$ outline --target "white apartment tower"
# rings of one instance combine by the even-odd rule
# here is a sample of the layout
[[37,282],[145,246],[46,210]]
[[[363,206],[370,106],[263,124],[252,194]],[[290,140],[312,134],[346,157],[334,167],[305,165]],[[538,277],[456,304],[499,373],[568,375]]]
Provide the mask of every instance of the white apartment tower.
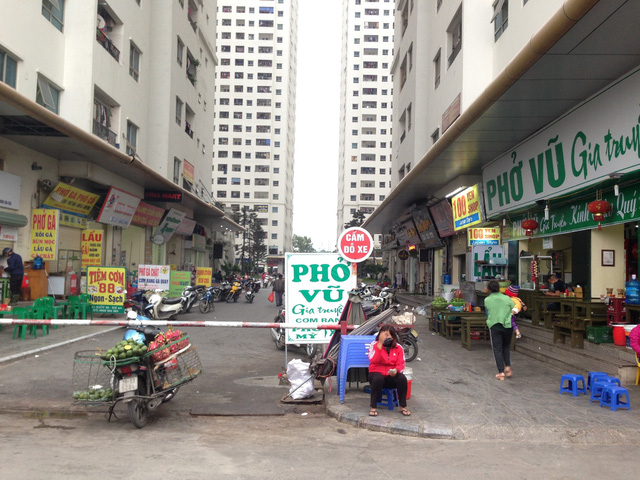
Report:
[[292,249],[293,190],[296,90],[297,22],[297,0],[220,0],[218,4],[217,53],[220,65],[216,72],[215,85],[215,114],[212,189],[217,200],[235,212],[245,208],[256,212],[266,234],[267,266],[276,266],[283,253]]
[[383,201],[391,186],[392,97],[393,93],[391,70],[393,58],[395,0],[343,0],[342,62],[340,132],[337,222],[338,233],[344,229],[344,224],[350,221],[358,209],[368,215]]

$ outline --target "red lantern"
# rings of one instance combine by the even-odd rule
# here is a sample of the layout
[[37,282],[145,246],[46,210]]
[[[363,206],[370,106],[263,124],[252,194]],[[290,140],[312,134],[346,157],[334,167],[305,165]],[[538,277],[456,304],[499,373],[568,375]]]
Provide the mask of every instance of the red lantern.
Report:
[[537,229],[538,227],[538,223],[536,220],[532,219],[526,219],[522,221],[522,228],[525,229],[526,233],[529,237],[529,241],[531,241],[531,237],[533,233],[533,231]]
[[604,220],[605,214],[611,211],[612,207],[608,201],[604,200],[595,200],[597,201],[590,202],[587,207],[589,212],[593,214],[594,221],[598,221],[598,229],[601,230],[601,226],[600,222]]

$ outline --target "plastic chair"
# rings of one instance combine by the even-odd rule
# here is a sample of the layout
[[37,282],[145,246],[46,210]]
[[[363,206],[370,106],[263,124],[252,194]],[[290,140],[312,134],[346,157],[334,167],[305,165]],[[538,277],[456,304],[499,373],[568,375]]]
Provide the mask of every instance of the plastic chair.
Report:
[[604,377],[609,375],[605,372],[597,371],[589,371],[588,373],[587,386],[587,390],[591,391],[591,387],[593,383],[597,380],[597,377]]
[[[35,306],[30,309],[28,317],[31,319],[42,319],[40,320],[50,319],[49,310],[44,306]],[[31,325],[30,329],[30,333],[37,339],[37,332],[38,328],[42,328],[42,335],[48,335],[49,331],[49,325]]]
[[581,393],[586,394],[586,385],[584,377],[580,375],[574,374],[565,374],[561,376],[561,382],[560,387],[559,394],[565,393],[572,393],[575,398]]
[[83,294],[79,296],[69,296],[67,299],[67,314],[69,318],[80,319],[87,319],[89,314],[92,320],[93,318],[93,313],[92,306],[87,299],[90,299],[90,295],[86,294]]
[[348,369],[358,367],[369,367],[368,347],[375,339],[375,335],[347,335],[340,338],[340,346],[338,358],[337,379],[338,383],[338,393],[340,396],[340,402],[344,404],[344,398],[345,394]]
[[48,312],[48,318],[56,319],[61,318],[65,318],[65,306],[60,305],[56,305],[55,298],[46,296],[36,299],[33,306],[42,307],[46,308]]
[[93,311],[91,301],[91,296],[88,294],[81,294],[80,293],[79,298],[82,308],[82,314],[83,314],[82,318],[88,318],[87,315],[91,315],[90,316],[93,321]]
[[595,380],[591,388],[590,403],[595,400],[600,401],[602,397],[602,393],[604,388],[609,385],[619,386],[620,382],[618,378],[606,376],[608,377],[597,378],[599,379]]
[[[15,339],[17,334],[19,339],[25,340],[28,325],[15,325],[14,328],[13,337],[11,338]],[[29,310],[24,307],[13,307],[12,312],[15,316],[15,318],[20,319],[25,319],[29,318]]]
[[637,352],[636,355],[637,369],[635,385],[637,386],[639,384],[640,376],[640,357],[639,359]]
[[614,385],[612,382],[604,386],[602,392],[600,403],[600,407],[605,406],[609,406],[613,412],[620,408],[626,408],[630,411],[630,403],[628,390],[626,388]]
[[393,389],[383,388],[380,395],[378,399],[378,406],[387,406],[389,410],[393,410],[395,405],[399,407],[399,399],[397,389]]

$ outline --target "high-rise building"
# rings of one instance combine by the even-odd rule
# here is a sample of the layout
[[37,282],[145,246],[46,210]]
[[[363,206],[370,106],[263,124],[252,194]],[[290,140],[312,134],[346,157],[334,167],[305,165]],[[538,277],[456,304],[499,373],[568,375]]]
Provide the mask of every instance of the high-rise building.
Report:
[[[238,212],[245,208],[257,213],[258,219],[266,234],[267,266],[281,266],[284,252],[292,249],[293,190],[296,90],[297,24],[297,0],[223,0],[218,2],[218,20],[216,44],[217,54],[220,64],[215,75],[214,139],[212,188],[215,198],[233,211]],[[243,235],[238,234],[238,243]]]
[[341,78],[341,98],[337,225],[338,234],[344,229],[344,224],[352,220],[358,210],[367,216],[383,201],[391,186],[392,118],[392,105],[393,86],[391,70],[393,60],[394,0],[367,1],[353,0],[343,0],[343,16]]

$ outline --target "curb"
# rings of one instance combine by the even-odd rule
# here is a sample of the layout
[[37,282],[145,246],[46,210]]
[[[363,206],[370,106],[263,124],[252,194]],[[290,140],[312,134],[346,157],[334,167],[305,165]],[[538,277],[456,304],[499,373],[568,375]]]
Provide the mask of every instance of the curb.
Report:
[[106,330],[102,330],[98,332],[74,338],[61,342],[54,344],[30,350],[11,355],[6,357],[0,358],[0,364],[11,362],[22,358],[56,348],[74,343],[89,338],[109,332],[122,328],[118,326]]

